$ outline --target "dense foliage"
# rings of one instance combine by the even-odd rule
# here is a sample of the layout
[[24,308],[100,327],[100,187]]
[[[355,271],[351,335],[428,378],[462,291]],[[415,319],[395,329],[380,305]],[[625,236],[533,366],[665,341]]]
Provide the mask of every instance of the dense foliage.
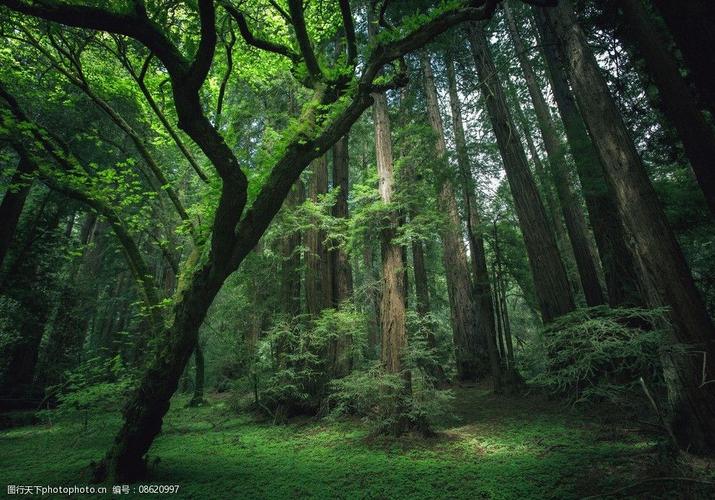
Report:
[[[273,440],[309,447],[344,447],[348,461],[364,461],[360,472],[387,465],[361,441],[340,441],[338,432],[381,443],[431,443],[425,451],[408,450],[420,470],[458,468],[453,483],[486,471],[457,463],[467,456],[502,452],[510,465],[543,473],[536,458],[566,444],[555,437],[571,418],[580,429],[563,431],[588,449],[568,469],[644,447],[652,451],[631,470],[636,481],[651,465],[673,480],[710,485],[690,454],[709,461],[715,451],[715,261],[714,100],[707,72],[715,37],[702,23],[715,22],[715,7],[696,0],[675,11],[666,0],[581,1],[561,0],[416,0],[405,2],[354,0],[226,0],[164,1],[0,0],[0,425],[35,423],[58,431],[54,451],[80,428],[97,442],[83,441],[73,461],[92,465],[82,479],[123,485],[168,476],[153,454],[177,460],[178,434],[185,434],[199,459],[196,434],[209,430],[223,460],[245,459],[251,439],[262,454],[253,466],[281,465]],[[604,447],[585,438],[588,426],[610,426],[608,414],[638,429]],[[338,496],[335,487],[292,490],[284,483],[258,496]],[[554,496],[597,493],[579,482],[547,490]],[[414,495],[414,487],[393,485],[369,494],[396,498]],[[22,430],[9,430],[0,447],[16,450]],[[539,496],[532,486],[510,489],[504,498]],[[302,420],[325,439],[292,434]],[[422,497],[450,495],[433,484],[422,488]],[[30,428],[27,446],[37,447],[43,433]],[[52,478],[66,484],[68,470],[58,465]],[[563,468],[570,458],[559,454],[549,466]],[[554,445],[533,444],[542,430]],[[315,455],[333,460],[340,452],[322,450]],[[510,482],[514,474],[499,470],[497,481]],[[414,481],[416,469],[405,466],[404,477]],[[325,466],[331,481],[344,472]],[[484,496],[499,497],[495,488],[483,487]]]

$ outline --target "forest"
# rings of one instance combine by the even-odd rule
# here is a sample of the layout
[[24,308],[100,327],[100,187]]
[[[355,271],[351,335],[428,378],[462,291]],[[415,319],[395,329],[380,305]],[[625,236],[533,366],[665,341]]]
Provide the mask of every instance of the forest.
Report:
[[44,498],[135,496],[190,498],[568,499],[573,498],[715,498],[715,75],[715,3],[701,0],[0,0],[0,492]]

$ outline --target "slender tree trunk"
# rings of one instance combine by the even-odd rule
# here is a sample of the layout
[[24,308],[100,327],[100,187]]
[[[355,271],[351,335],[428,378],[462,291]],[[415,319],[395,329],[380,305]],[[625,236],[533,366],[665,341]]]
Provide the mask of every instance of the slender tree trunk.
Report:
[[541,44],[555,98],[567,137],[570,150],[575,163],[604,273],[609,302],[612,307],[638,305],[642,304],[635,271],[636,267],[631,250],[627,246],[627,238],[618,214],[615,202],[615,194],[606,181],[602,163],[587,131],[581,115],[570,89],[562,58],[557,48],[553,33],[545,27],[545,18],[541,9],[534,9],[534,18],[540,34]]
[[[349,135],[345,134],[333,147],[333,187],[339,189],[333,209],[333,217],[347,219],[349,215],[348,210],[349,176]],[[332,266],[332,299],[334,307],[340,307],[343,302],[348,300],[352,297],[353,289],[353,283],[352,270],[348,256],[344,248],[337,247],[331,250],[330,255]],[[352,343],[352,339],[348,336],[342,336],[334,341],[330,348],[330,356],[332,360],[332,376],[341,377],[347,375],[352,369],[352,358],[350,354]]]
[[645,61],[648,72],[656,85],[660,95],[660,104],[666,116],[675,128],[682,142],[685,151],[710,210],[715,216],[715,169],[713,165],[715,158],[715,133],[701,111],[695,98],[681,74],[676,61],[668,49],[667,44],[660,35],[650,13],[643,5],[641,0],[623,0],[620,4],[626,19],[629,35],[637,42],[637,49]]
[[652,0],[663,18],[681,53],[685,62],[692,73],[691,78],[698,92],[703,105],[715,118],[715,76],[712,71],[715,66],[715,53],[712,49],[715,45],[715,34],[712,29],[715,24],[715,12],[711,0],[689,0],[680,2],[671,0]]
[[[288,316],[292,317],[300,314],[301,298],[301,283],[300,270],[301,258],[299,250],[302,238],[299,231],[294,231],[283,239],[282,246],[281,285],[281,302],[284,313]],[[285,202],[285,207],[290,210],[303,203],[305,196],[303,182],[299,179],[294,185],[289,194]]]
[[508,109],[483,29],[481,25],[471,24],[469,28],[469,37],[482,89],[502,157],[527,251],[543,322],[548,322],[574,309],[574,303],[568,279],[558,249],[554,235],[548,223],[548,219],[527,163],[526,157]]
[[[383,284],[380,314],[382,336],[381,345],[381,359],[386,371],[399,374],[402,368],[401,359],[407,344],[405,317],[405,307],[402,252],[401,247],[392,242],[399,224],[399,215],[393,210],[386,215],[386,226],[382,231],[381,238],[383,273]],[[379,182],[380,199],[386,204],[391,203],[394,195],[394,178],[390,123],[385,94],[373,94],[374,103],[373,107],[375,126],[375,144]]]
[[586,221],[576,194],[573,189],[562,144],[535,73],[527,56],[527,50],[509,8],[505,2],[505,11],[510,33],[532,102],[549,160],[550,170],[559,201],[574,255],[582,287],[587,305],[592,307],[606,303],[599,280],[595,257],[592,253]]
[[425,258],[425,250],[422,241],[413,241],[411,246],[412,250],[415,288],[416,306],[416,310],[419,316],[423,318],[429,315],[431,311],[428,280]]
[[500,265],[500,255],[498,243],[498,234],[495,223],[494,228],[494,249],[495,255],[492,264],[492,281],[494,284],[494,297],[496,328],[496,343],[502,368],[506,363],[507,356],[505,347],[503,341],[504,337],[503,333],[505,328],[503,322],[504,316],[500,290],[503,285],[503,280],[499,273]]
[[438,206],[446,219],[441,231],[443,247],[443,258],[449,298],[458,377],[462,381],[472,381],[486,373],[488,365],[487,358],[486,339],[480,339],[474,315],[475,307],[472,298],[472,286],[462,234],[462,227],[454,187],[448,172],[446,143],[444,137],[444,128],[440,114],[437,94],[430,59],[426,52],[421,52],[421,59],[423,72],[428,118],[436,139],[435,147],[437,156],[443,163],[445,169],[439,182]]
[[368,318],[368,340],[367,345],[368,353],[368,359],[377,359],[380,345],[380,294],[376,286],[377,279],[374,262],[374,249],[371,241],[366,241],[363,251],[363,263],[365,280]]
[[97,217],[90,213],[85,216],[79,232],[78,244],[82,251],[82,256],[74,260],[70,267],[67,278],[60,292],[46,347],[42,353],[39,365],[43,366],[43,370],[36,378],[36,386],[45,387],[58,384],[66,370],[74,367],[78,362],[87,328],[89,319],[87,300],[91,297],[91,292],[82,289],[82,284],[78,279],[79,272],[86,271],[88,276],[93,276],[87,265],[87,246]]
[[[537,185],[541,188],[540,192],[543,197],[547,211],[559,248],[563,252],[568,242],[566,238],[564,225],[558,201],[556,199],[552,182],[547,173],[546,169],[534,142],[529,124],[520,104],[517,98],[514,102],[513,108],[517,119],[522,130],[527,147],[533,163],[536,176]],[[510,81],[506,81],[507,85],[511,93],[516,94],[516,91]]]
[[107,307],[105,316],[97,343],[98,347],[103,351],[103,355],[109,358],[113,357],[116,353],[116,346],[114,340],[115,327],[117,315],[123,308],[121,304],[123,295],[127,292],[127,277],[128,273],[123,272],[118,278],[111,293]]
[[608,181],[614,188],[620,216],[629,232],[633,235],[644,287],[650,306],[668,306],[676,341],[695,347],[696,352],[686,356],[673,355],[677,383],[669,386],[675,419],[673,427],[681,447],[696,453],[715,452],[715,384],[704,382],[713,378],[715,350],[715,330],[701,297],[694,283],[687,264],[631,138],[614,102],[594,57],[586,43],[584,34],[576,21],[570,2],[561,0],[557,7],[544,10],[550,27],[556,35],[564,55],[572,85],[586,124],[602,159]]
[[497,333],[498,345],[502,355],[501,361],[503,366],[503,385],[506,391],[512,393],[520,389],[524,384],[524,380],[516,369],[515,362],[507,301],[505,272],[502,259],[496,223],[495,221],[494,228],[494,260],[493,264],[494,288],[494,292],[496,304],[497,327]]
[[[325,233],[317,226],[306,231],[305,237],[307,250],[305,257],[306,264],[305,281],[306,304],[308,313],[314,316],[318,316],[322,310],[332,306],[332,280],[327,248],[325,244]],[[312,174],[309,181],[307,191],[307,198],[314,202],[318,202],[318,196],[327,193],[328,187],[327,157],[323,156],[312,162]]]
[[194,392],[191,401],[189,402],[189,406],[202,406],[206,404],[204,397],[205,369],[205,362],[203,350],[198,337],[194,351],[195,370],[194,387]]
[[0,220],[3,222],[0,225],[0,268],[2,265],[6,254],[14,238],[20,216],[32,184],[32,178],[35,168],[33,163],[21,157],[19,161],[16,169],[10,181],[10,188],[6,191],[0,204]]
[[[349,136],[345,135],[333,146],[333,186],[339,190],[333,210],[333,217],[346,219],[349,217],[348,208],[349,180],[349,157],[348,150]],[[333,266],[333,302],[336,307],[343,301],[351,297],[353,292],[352,271],[348,255],[344,249],[336,248],[331,251]]]
[[470,251],[474,289],[474,298],[479,339],[484,343],[488,358],[495,392],[502,392],[502,376],[496,344],[496,326],[494,322],[494,308],[489,280],[480,216],[474,194],[474,187],[467,147],[465,133],[457,87],[457,81],[453,58],[448,50],[446,56],[446,63],[449,97],[457,157],[457,162],[460,169],[467,222],[466,226]]
[[[378,285],[378,279],[374,264],[375,256],[375,245],[370,237],[370,233],[368,230],[364,240],[362,251],[363,285],[365,292],[365,297],[367,310],[368,328],[367,351],[367,358],[372,360],[379,358],[380,330],[380,292],[381,284]],[[363,150],[361,157],[362,159],[361,164],[363,175],[369,175],[368,154]]]

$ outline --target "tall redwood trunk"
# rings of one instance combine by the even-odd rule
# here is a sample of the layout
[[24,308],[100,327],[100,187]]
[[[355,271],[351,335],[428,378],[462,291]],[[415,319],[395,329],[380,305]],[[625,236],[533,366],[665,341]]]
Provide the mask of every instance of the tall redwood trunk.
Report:
[[583,292],[588,306],[595,306],[606,303],[599,280],[595,257],[592,252],[586,221],[576,194],[573,189],[563,148],[547,104],[542,92],[536,75],[527,56],[526,46],[520,34],[510,9],[505,3],[505,12],[511,37],[513,41],[519,63],[526,82],[548,157],[551,175],[559,199],[560,205],[573,251]]
[[[337,218],[347,219],[349,217],[348,208],[349,180],[349,156],[348,152],[349,136],[347,134],[333,145],[333,187],[339,189],[332,215]],[[353,289],[351,265],[345,249],[337,248],[330,251],[333,264],[332,285],[332,297],[334,305],[338,306],[341,302],[351,297]]]
[[[309,314],[316,316],[324,309],[332,306],[332,282],[330,261],[328,257],[328,251],[325,241],[325,232],[316,226],[306,231],[305,238],[306,245],[305,266],[305,283],[306,307]],[[312,162],[312,174],[309,181],[306,194],[308,199],[317,202],[319,196],[328,192],[328,178],[327,161],[326,156],[322,156]]]
[[[537,149],[532,136],[532,132],[526,117],[518,100],[512,102],[514,113],[523,133],[529,154],[534,165],[535,179],[543,197],[545,205],[559,248],[562,252],[569,251],[567,238],[562,215],[561,216],[560,207],[555,195],[553,185],[548,175],[542,159]],[[509,80],[506,83],[510,93],[516,94],[516,90]],[[563,256],[569,262],[574,259],[572,255],[568,254]]]
[[543,321],[548,322],[575,309],[573,297],[564,266],[560,256],[554,235],[549,225],[547,216],[532,175],[529,169],[524,151],[512,120],[482,26],[475,24],[469,24],[469,39],[486,104],[499,147],[514,201],[515,208],[525,243],[534,281],[535,289]]
[[[382,230],[381,236],[383,283],[380,307],[381,339],[381,358],[383,365],[388,372],[397,373],[401,372],[401,359],[407,344],[405,317],[405,300],[404,293],[402,248],[393,242],[399,222],[399,214],[393,210],[386,215],[385,226]],[[374,103],[373,108],[375,127],[375,145],[379,183],[379,192],[381,200],[386,204],[391,203],[394,193],[394,178],[390,123],[385,94],[373,94]]]
[[32,184],[32,176],[34,172],[34,163],[27,160],[21,157],[19,161],[16,169],[10,181],[12,188],[6,191],[0,204],[0,220],[3,222],[0,225],[0,268],[2,265],[6,254],[13,240],[21,213]]
[[[300,270],[301,258],[299,250],[302,238],[300,231],[293,231],[283,239],[282,244],[281,285],[281,303],[283,313],[289,316],[296,316],[300,314],[301,306],[301,281]],[[284,203],[285,208],[289,210],[293,209],[305,201],[305,192],[302,180],[298,179],[292,188]]]
[[575,163],[605,278],[609,302],[612,307],[640,305],[642,301],[638,287],[635,264],[631,250],[627,247],[627,239],[617,211],[614,192],[607,184],[602,163],[588,133],[570,88],[562,58],[557,48],[553,33],[545,27],[544,13],[539,9],[534,9],[534,19],[538,29],[542,48],[554,95],[564,127],[572,157]]
[[[486,338],[480,338],[475,319],[475,307],[472,297],[472,287],[464,242],[462,236],[462,226],[453,184],[447,171],[442,174],[438,196],[438,208],[445,218],[445,222],[441,230],[441,237],[443,245],[443,259],[449,298],[458,378],[463,381],[474,380],[488,371],[488,355],[486,347]],[[421,56],[428,118],[436,139],[435,150],[437,157],[444,162],[444,169],[448,168],[444,129],[439,109],[438,98],[429,55],[422,51]]]
[[484,340],[493,381],[495,392],[500,392],[502,388],[502,377],[496,343],[496,326],[494,320],[494,309],[485,252],[481,219],[474,194],[474,185],[467,148],[466,139],[457,86],[457,82],[453,59],[449,51],[446,54],[446,64],[449,98],[458,164],[462,180],[463,196],[467,221],[467,231],[474,288],[474,299],[476,310],[477,327],[479,332],[479,338]]
[[715,384],[705,382],[712,379],[715,372],[715,329],[693,280],[687,264],[623,120],[618,111],[595,59],[576,20],[570,2],[561,0],[557,7],[544,10],[550,27],[556,35],[565,58],[571,82],[587,127],[603,162],[608,181],[615,191],[619,214],[625,226],[633,236],[644,289],[650,306],[667,306],[676,341],[693,347],[694,352],[688,355],[672,355],[675,376],[670,380],[670,397],[674,413],[674,431],[681,447],[696,453],[715,452]]
[[[349,161],[348,146],[349,136],[347,134],[333,145],[333,187],[339,189],[333,209],[333,217],[347,219],[349,215],[348,210],[349,176]],[[332,271],[332,306],[338,307],[352,296],[353,287],[352,269],[345,248],[335,248],[330,251],[330,259]],[[330,354],[333,376],[340,377],[348,374],[352,367],[352,360],[350,353],[352,339],[347,336],[342,336],[334,341],[330,347]]]
[[712,28],[715,24],[715,11],[711,0],[688,0],[684,1],[666,0],[652,0],[653,4],[658,8],[686,63],[691,72],[691,78],[699,94],[704,107],[715,117],[715,75],[713,71],[715,64],[715,53],[712,49],[715,45],[715,33]]
[[681,74],[676,61],[668,49],[667,45],[658,32],[658,28],[652,20],[651,15],[643,5],[641,0],[623,0],[620,4],[626,19],[629,34],[637,42],[637,49],[645,61],[648,72],[656,85],[660,95],[660,104],[666,116],[677,131],[698,183],[704,194],[711,212],[715,216],[715,134],[712,127],[706,120],[693,94]]

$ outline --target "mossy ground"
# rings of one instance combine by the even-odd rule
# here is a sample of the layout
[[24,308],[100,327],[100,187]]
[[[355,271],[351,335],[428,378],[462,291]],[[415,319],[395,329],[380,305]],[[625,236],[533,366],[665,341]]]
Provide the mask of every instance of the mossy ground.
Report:
[[[225,398],[210,396],[211,406],[187,409],[185,397],[175,398],[162,433],[151,450],[152,469],[151,484],[180,484],[180,492],[172,498],[391,498],[400,499],[477,498],[511,499],[578,498],[612,491],[628,486],[620,495],[645,498],[715,498],[715,491],[711,486],[679,481],[641,481],[649,479],[684,475],[682,465],[676,470],[663,459],[655,436],[645,434],[623,420],[574,413],[551,401],[534,398],[495,397],[482,388],[456,389],[453,415],[443,422],[435,438],[404,437],[400,439],[374,438],[360,421],[338,422],[303,420],[280,426],[259,422],[250,416],[234,414]],[[87,483],[82,471],[90,461],[102,457],[120,420],[118,415],[90,415],[86,429],[82,417],[0,431],[0,486],[4,495],[6,485],[71,485]],[[685,472],[705,480],[715,480],[715,471],[700,463]]]

